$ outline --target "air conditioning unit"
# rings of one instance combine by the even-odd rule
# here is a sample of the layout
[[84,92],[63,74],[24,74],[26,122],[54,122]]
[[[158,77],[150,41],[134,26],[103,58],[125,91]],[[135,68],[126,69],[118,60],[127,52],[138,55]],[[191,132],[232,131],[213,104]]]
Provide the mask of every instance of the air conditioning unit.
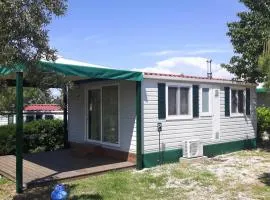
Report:
[[201,142],[197,140],[188,140],[190,141],[185,141],[184,144],[183,153],[183,157],[188,158],[194,158],[203,156],[203,146]]

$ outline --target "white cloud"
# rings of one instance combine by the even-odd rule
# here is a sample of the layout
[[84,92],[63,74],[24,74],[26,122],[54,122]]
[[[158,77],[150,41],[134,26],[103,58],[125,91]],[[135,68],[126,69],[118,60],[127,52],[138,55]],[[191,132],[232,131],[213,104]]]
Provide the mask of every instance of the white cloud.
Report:
[[[174,57],[164,60],[159,61],[152,67],[148,67],[140,69],[133,69],[136,70],[147,72],[169,73],[176,73],[180,74],[183,73],[186,75],[206,76],[207,72],[207,58],[201,57],[193,57],[189,56],[191,57]],[[212,63],[212,67],[213,77],[220,78],[224,78],[229,79],[233,78],[233,75],[226,71],[225,69],[221,68],[220,64],[213,62]]]
[[205,49],[189,50],[167,50],[159,51],[149,52],[145,52],[141,53],[141,55],[146,56],[158,56],[175,55],[179,54],[184,55],[188,55],[190,56],[195,55],[199,55],[213,53],[224,53],[231,52],[231,50],[230,49],[214,48],[203,48]]

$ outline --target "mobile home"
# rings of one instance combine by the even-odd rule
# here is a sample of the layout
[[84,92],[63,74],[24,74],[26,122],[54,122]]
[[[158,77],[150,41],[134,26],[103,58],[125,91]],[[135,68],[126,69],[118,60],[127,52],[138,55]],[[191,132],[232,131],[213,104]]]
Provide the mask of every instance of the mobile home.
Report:
[[[256,144],[256,126],[257,126],[255,109],[256,103],[256,85],[222,79],[190,76],[171,74],[144,73],[139,87],[137,81],[121,80],[84,80],[74,82],[74,87],[69,90],[68,107],[69,112],[68,121],[69,141],[72,147],[81,147],[85,151],[93,152],[135,162],[141,161],[142,167],[151,167],[161,163],[178,162],[181,157],[213,156],[224,153],[231,152],[247,148],[254,148]],[[138,123],[142,129],[138,130]],[[136,122],[139,118],[140,122]]]

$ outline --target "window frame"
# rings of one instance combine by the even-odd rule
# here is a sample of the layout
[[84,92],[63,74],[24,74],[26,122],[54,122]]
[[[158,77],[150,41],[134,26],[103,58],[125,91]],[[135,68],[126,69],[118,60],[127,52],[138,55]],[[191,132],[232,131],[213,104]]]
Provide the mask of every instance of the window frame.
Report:
[[[230,101],[230,117],[242,117],[246,115],[246,91],[244,87],[230,87],[230,97],[229,95]],[[237,92],[237,112],[233,113],[232,110],[232,90],[236,90]],[[238,95],[238,91],[243,91],[243,113],[239,113],[239,108],[238,97],[239,99]]]
[[[171,120],[188,119],[193,119],[193,107],[192,103],[193,101],[193,97],[192,84],[182,83],[178,83],[168,82],[170,83],[166,83],[166,92],[165,90],[166,98],[166,120]],[[169,108],[168,102],[169,104],[168,97],[168,91],[169,87],[176,87],[177,89],[177,102],[176,100],[177,105],[176,106],[178,110],[176,115],[170,115],[168,114]],[[180,112],[180,90],[181,86],[183,88],[189,88],[188,101],[188,108],[189,114],[185,115],[181,115]]]
[[[199,92],[199,114],[200,112],[199,116],[205,117],[208,116],[212,116],[212,101],[213,95],[212,97],[213,93],[212,86],[208,85],[200,85]],[[203,111],[202,107],[203,103],[202,94],[202,90],[205,88],[209,89],[209,97],[208,101],[209,105],[209,111],[207,112],[203,112],[202,109]]]

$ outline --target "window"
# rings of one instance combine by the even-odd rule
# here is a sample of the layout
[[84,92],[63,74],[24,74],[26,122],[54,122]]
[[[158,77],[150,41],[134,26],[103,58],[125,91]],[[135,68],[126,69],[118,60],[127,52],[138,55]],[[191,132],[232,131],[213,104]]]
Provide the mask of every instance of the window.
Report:
[[180,90],[180,115],[188,115],[189,113],[189,88],[185,88],[181,87]]
[[30,122],[34,120],[34,115],[27,115],[26,118],[26,122]]
[[118,86],[107,86],[102,88],[102,136],[103,141],[111,143],[118,144],[118,94]]
[[168,113],[170,115],[176,115],[177,113],[177,88],[173,87],[169,87],[168,90],[168,110],[169,108]]
[[36,114],[36,120],[41,120],[42,118],[42,114]]
[[192,112],[191,107],[191,86],[179,85],[180,86],[174,85],[169,85],[167,88],[167,115],[170,119],[171,116],[172,118],[177,117],[183,117],[190,116]]
[[244,113],[244,92],[245,91],[241,90],[232,89],[231,92],[231,111],[232,115],[234,112],[234,114],[241,113],[241,114]]
[[14,116],[13,118],[14,115],[13,114],[9,114],[8,117],[8,124],[14,124]]
[[209,88],[202,88],[202,112],[204,113],[208,113],[210,112],[209,107]]
[[45,115],[45,119],[47,120],[51,120],[55,118],[54,117],[53,115]]

